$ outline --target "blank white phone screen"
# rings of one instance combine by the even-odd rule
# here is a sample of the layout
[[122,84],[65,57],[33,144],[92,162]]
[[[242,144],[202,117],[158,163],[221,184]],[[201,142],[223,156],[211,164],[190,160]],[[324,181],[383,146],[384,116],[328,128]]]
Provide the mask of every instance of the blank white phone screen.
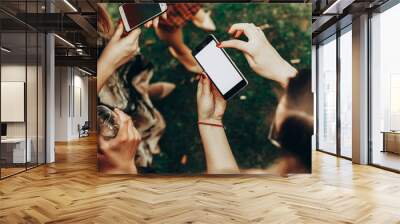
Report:
[[241,81],[244,80],[234,67],[230,61],[225,55],[222,50],[216,47],[216,41],[211,41],[198,53],[195,56],[198,61],[210,78],[221,92],[224,95]]

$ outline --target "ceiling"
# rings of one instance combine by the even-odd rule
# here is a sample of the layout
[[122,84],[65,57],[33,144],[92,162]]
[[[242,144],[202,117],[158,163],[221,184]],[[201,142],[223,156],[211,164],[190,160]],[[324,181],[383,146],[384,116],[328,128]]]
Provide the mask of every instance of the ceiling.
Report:
[[376,8],[388,1],[389,0],[313,0],[312,23],[312,31],[313,43],[315,44],[328,37],[335,33],[339,29],[341,29],[348,25],[352,23],[352,18]]
[[97,20],[96,3],[92,0],[49,0],[47,6],[44,0],[1,0],[0,5],[0,25],[2,32],[2,45],[12,51],[6,55],[10,60],[14,59],[35,56],[39,45],[39,51],[45,44],[37,44],[37,35],[46,32],[56,33],[58,36],[55,40],[56,65],[72,65],[86,68],[92,71],[96,71],[97,31]]
[[[79,66],[87,66],[92,70],[96,70],[97,35],[96,28],[97,24],[96,1],[90,0],[51,0],[47,7],[44,0],[1,0],[0,9],[0,21],[2,32],[9,33],[4,35],[3,45],[8,42],[8,48],[15,49],[15,52],[22,52],[25,46],[25,38],[17,37],[17,34],[25,31],[54,32],[59,35],[62,39],[56,37],[56,63],[61,65],[73,63]],[[361,13],[376,8],[388,0],[312,0],[312,35],[314,44],[333,33],[342,26],[351,23],[352,17],[356,16]],[[28,44],[28,55],[35,50],[36,46],[33,44]],[[289,0],[286,2],[309,2],[303,1]],[[75,45],[74,47],[62,40],[63,39]],[[29,43],[31,38],[27,38]]]

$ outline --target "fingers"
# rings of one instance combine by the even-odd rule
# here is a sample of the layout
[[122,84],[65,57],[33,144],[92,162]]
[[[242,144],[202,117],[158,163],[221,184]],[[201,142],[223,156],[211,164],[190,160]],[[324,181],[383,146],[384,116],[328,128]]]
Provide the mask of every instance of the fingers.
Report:
[[225,108],[226,106],[226,101],[218,90],[215,86],[215,85],[212,84],[211,90],[213,94],[213,96],[215,100],[215,104],[219,106],[221,107],[219,108]]
[[249,46],[247,42],[241,40],[231,39],[233,40],[222,41],[219,46],[219,47],[226,48],[233,48],[241,51],[245,53],[249,53]]
[[141,31],[138,27],[137,29],[134,30],[129,33],[128,36],[125,37],[126,40],[133,44],[134,43],[137,41],[140,35]]
[[149,21],[144,24],[144,25],[146,28],[150,28],[152,26],[153,22],[152,20]]
[[140,142],[141,140],[141,135],[137,129],[133,126],[132,125],[133,139],[135,142]]
[[114,139],[108,140],[107,140],[102,136],[100,135],[98,138],[98,145],[99,149],[97,149],[102,151],[103,157],[107,158],[107,160],[111,157],[113,152],[112,152],[115,147],[119,145],[117,141],[116,143]]
[[162,14],[161,13],[161,17],[165,20],[167,19],[167,13],[166,12]]
[[254,24],[250,23],[236,23],[238,24],[233,24],[228,31],[229,34],[233,34],[238,31],[243,31],[244,34],[250,39],[254,37],[257,31],[256,32],[256,27]]
[[138,52],[139,48],[139,36],[141,32],[142,31],[138,28],[129,33],[124,39],[124,41],[128,41],[126,43],[129,48],[128,49],[131,55],[130,55],[131,57]]
[[218,90],[213,83],[212,85],[211,83],[211,91],[215,99],[220,100],[226,101],[225,100]]
[[128,140],[129,136],[128,137],[129,127],[133,125],[132,124],[131,118],[123,112],[118,109],[114,109],[115,113],[118,114],[119,120],[119,129],[116,139],[121,142],[125,142]]
[[201,81],[203,85],[202,86],[202,94],[203,96],[207,96],[210,95],[211,91],[210,86],[210,81],[207,76],[208,75],[203,75],[203,79],[202,77]]
[[203,74],[200,74],[200,78],[198,82],[197,91],[197,99],[198,99],[200,98],[202,94],[203,84],[202,80],[203,78]]
[[234,38],[238,38],[242,35],[244,31],[242,30],[238,30],[234,33],[233,37],[234,35]]
[[108,151],[110,147],[109,144],[110,143],[106,140],[105,139],[102,135],[98,135],[98,143],[99,147],[103,152],[104,153],[106,154]]
[[153,26],[155,28],[157,28],[159,23],[159,17],[158,17],[154,18],[155,19],[149,21],[144,24],[145,27],[147,28],[151,28]]
[[111,41],[116,41],[120,39],[122,34],[123,34],[124,28],[122,23],[119,23],[117,28],[115,32],[114,33],[113,38],[112,36]]
[[152,22],[153,27],[156,28],[158,27],[159,21],[159,17],[156,17]]
[[127,138],[129,142],[130,140],[134,139],[135,135],[135,131],[136,129],[133,125],[132,119],[129,119],[127,123]]
[[197,94],[197,98],[199,98],[205,96],[209,96],[211,92],[211,82],[207,76],[203,73],[202,72],[201,77],[198,83]]

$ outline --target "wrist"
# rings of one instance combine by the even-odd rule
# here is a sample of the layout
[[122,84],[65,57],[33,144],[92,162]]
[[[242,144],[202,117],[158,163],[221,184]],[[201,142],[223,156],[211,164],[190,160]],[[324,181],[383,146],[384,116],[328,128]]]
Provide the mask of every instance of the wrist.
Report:
[[107,57],[108,52],[105,51],[100,57],[98,61],[97,62],[98,66],[97,66],[99,71],[100,70],[105,74],[112,74],[117,69],[117,65],[114,59],[109,57]]
[[127,163],[128,164],[122,165],[124,166],[120,169],[124,171],[124,173],[131,174],[136,174],[138,173],[137,170],[136,166],[134,161],[131,161]]
[[277,80],[282,87],[286,88],[288,84],[290,78],[292,78],[296,76],[297,72],[297,70],[287,62],[285,61],[284,61],[282,66],[281,67],[280,65],[281,69],[277,77],[279,77],[279,80]]
[[198,123],[206,123],[219,125],[223,125],[222,118],[199,118]]
[[113,74],[116,69],[115,63],[108,59],[103,55],[101,55],[99,59],[97,64],[98,70],[98,74],[106,78],[112,74]]

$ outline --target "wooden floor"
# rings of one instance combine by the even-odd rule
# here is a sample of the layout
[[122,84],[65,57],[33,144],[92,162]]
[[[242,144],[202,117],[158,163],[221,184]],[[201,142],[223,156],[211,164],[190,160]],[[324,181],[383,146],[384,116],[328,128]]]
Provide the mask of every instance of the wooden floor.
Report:
[[22,172],[26,170],[24,166],[23,168],[17,167],[19,168],[1,168],[1,173],[2,177],[6,177],[17,173]]
[[100,176],[96,173],[96,146],[94,138],[87,138],[83,141],[57,145],[57,163],[40,167],[4,180],[0,181],[0,223],[184,223],[386,223],[400,223],[400,175],[368,166],[351,165],[351,162],[318,152],[313,154],[313,175],[295,175],[288,178],[270,176],[256,177],[163,177]]
[[400,170],[400,154],[397,154],[389,152],[382,152],[377,150],[373,152],[373,163],[379,165],[393,169],[398,170]]

